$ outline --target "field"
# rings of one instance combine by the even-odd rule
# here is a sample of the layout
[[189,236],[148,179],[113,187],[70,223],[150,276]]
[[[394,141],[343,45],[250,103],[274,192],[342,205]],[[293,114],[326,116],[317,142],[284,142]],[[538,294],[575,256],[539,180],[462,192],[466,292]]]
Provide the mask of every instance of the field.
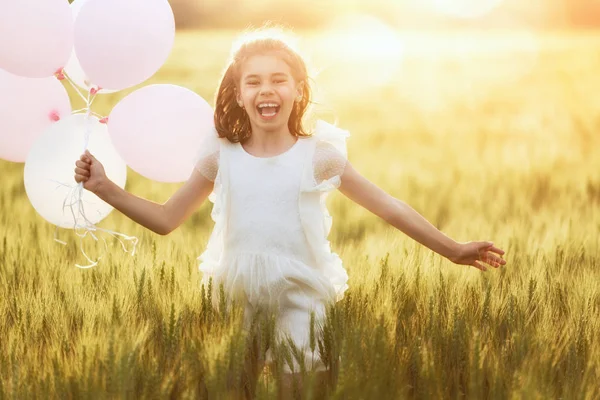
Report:
[[[329,38],[310,33],[302,35],[318,73],[315,114],[352,132],[348,144],[350,162],[368,179],[408,204],[456,241],[491,240],[506,252],[507,266],[486,272],[450,263],[336,192],[327,202],[334,221],[330,238],[333,250],[340,255],[350,276],[348,295],[330,310],[327,328],[315,347],[331,360],[330,397],[352,399],[399,398],[550,399],[600,399],[600,94],[600,58],[597,51],[600,35],[593,33],[547,33],[532,41],[530,35],[483,35],[463,46],[466,35],[408,35],[400,57],[393,42],[386,53],[368,53],[374,44],[367,42],[351,51],[339,46],[328,55]],[[241,330],[241,311],[213,310],[201,289],[196,257],[204,250],[213,224],[208,200],[180,229],[165,237],[153,234],[114,211],[100,226],[139,237],[138,253],[133,258],[114,245],[96,268],[81,270],[73,265],[84,262],[76,235],[63,229],[57,234],[67,245],[54,242],[54,227],[39,217],[29,203],[23,185],[23,164],[0,163],[0,398],[233,398],[252,370],[251,348]],[[229,32],[181,33],[168,63],[148,83],[174,83],[192,89],[211,102],[234,35]],[[130,171],[127,191],[157,202],[165,202],[180,185],[155,183]],[[269,370],[252,383],[257,398],[272,398],[280,379],[277,371]],[[95,110],[104,115],[131,90],[99,97]]]

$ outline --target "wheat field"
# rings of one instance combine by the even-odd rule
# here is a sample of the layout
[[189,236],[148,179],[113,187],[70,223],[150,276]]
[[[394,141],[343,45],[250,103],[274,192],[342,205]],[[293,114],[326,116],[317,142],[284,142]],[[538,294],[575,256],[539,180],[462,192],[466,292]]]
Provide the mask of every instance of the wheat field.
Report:
[[[396,58],[327,58],[318,33],[300,34],[318,73],[315,115],[333,121],[353,134],[348,141],[349,158],[355,168],[375,184],[410,205],[456,241],[491,240],[506,252],[507,266],[484,273],[445,260],[336,192],[327,201],[333,218],[332,249],[340,255],[351,279],[346,297],[328,310],[327,324],[315,333],[311,346],[325,358],[330,369],[327,399],[462,399],[600,399],[600,175],[600,58],[597,52],[600,34],[584,33],[548,33],[538,36],[535,55],[522,50],[520,36],[478,36],[468,56],[452,53],[462,38],[454,34],[409,38],[400,64]],[[274,398],[281,380],[280,369],[257,370],[256,356],[264,351],[272,324],[265,318],[249,333],[242,330],[241,308],[210,307],[209,291],[201,290],[197,256],[204,250],[213,224],[208,200],[181,228],[166,237],[155,235],[115,211],[99,225],[139,237],[138,253],[132,258],[113,243],[97,267],[83,270],[73,266],[83,261],[76,235],[64,229],[57,234],[66,247],[54,241],[54,227],[38,216],[28,201],[23,184],[23,165],[0,161],[0,399],[69,398],[187,398],[234,399],[245,393],[260,399]],[[211,102],[234,32],[178,32],[175,47],[167,63],[148,83],[172,83],[190,88]],[[157,202],[165,202],[180,185],[155,183],[130,170],[127,191]],[[131,90],[99,97],[94,110],[104,115]],[[309,372],[300,398],[315,398]],[[277,354],[284,361],[294,353],[283,346]],[[85,241],[84,246],[94,257],[96,245]],[[418,52],[427,45],[430,53]]]

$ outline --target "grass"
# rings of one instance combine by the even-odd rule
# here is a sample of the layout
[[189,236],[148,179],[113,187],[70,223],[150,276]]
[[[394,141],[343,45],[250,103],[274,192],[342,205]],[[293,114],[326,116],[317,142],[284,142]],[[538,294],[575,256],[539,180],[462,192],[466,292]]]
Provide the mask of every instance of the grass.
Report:
[[[351,275],[346,297],[329,310],[325,328],[317,331],[313,344],[330,366],[329,397],[350,399],[391,398],[558,398],[591,399],[600,397],[600,256],[598,234],[600,230],[600,136],[599,59],[593,50],[600,41],[599,34],[555,34],[541,36],[537,55],[519,52],[520,37],[479,39],[479,49],[502,49],[484,55],[470,54],[468,59],[452,51],[460,37],[434,36],[410,42],[416,48],[426,42],[433,50],[423,56],[407,50],[401,65],[345,63],[347,54],[334,59],[319,49],[319,35],[304,35],[317,67],[328,66],[315,78],[319,88],[316,115],[337,120],[353,134],[348,143],[350,161],[371,181],[412,206],[445,233],[459,241],[491,240],[506,251],[507,266],[487,273],[448,262],[336,192],[327,203],[335,222],[329,239]],[[244,385],[259,398],[272,398],[281,379],[277,368],[260,375],[255,362],[271,341],[272,321],[261,319],[249,334],[242,330],[242,308],[211,307],[210,291],[200,289],[196,257],[204,250],[212,225],[208,200],[179,230],[166,237],[155,235],[113,211],[100,225],[141,238],[137,254],[133,259],[114,245],[97,267],[83,271],[73,266],[82,260],[78,242],[69,230],[58,233],[67,246],[53,242],[54,227],[40,218],[28,202],[23,185],[23,165],[0,161],[0,398],[236,398]],[[150,83],[167,82],[187,86],[211,101],[233,35],[227,32],[179,33],[172,56]],[[130,171],[127,191],[158,202],[166,201],[179,185],[154,183]],[[128,91],[99,97],[95,110],[105,115]],[[276,354],[281,362],[293,355],[283,346]],[[310,398],[310,384],[304,397]]]

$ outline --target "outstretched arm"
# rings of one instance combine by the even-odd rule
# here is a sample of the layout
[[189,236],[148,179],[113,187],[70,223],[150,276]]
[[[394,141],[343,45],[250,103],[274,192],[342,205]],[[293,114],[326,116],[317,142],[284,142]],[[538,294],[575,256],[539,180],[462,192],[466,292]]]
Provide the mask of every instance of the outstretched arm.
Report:
[[181,187],[163,204],[156,203],[136,196],[122,189],[110,180],[95,194],[134,221],[160,235],[167,235],[178,227],[199,207],[212,191],[213,183],[205,178],[201,173],[194,169],[192,175],[185,184]]
[[84,182],[84,188],[90,191],[134,221],[160,235],[167,235],[183,223],[206,199],[213,189],[214,183],[206,178],[195,168],[188,180],[165,204],[156,203],[136,196],[124,190],[106,177],[103,166],[93,155],[86,151],[76,163],[75,174],[76,182]]
[[422,216],[407,204],[395,198],[371,182],[356,171],[348,161],[341,179],[340,191],[347,197],[384,220],[418,242],[453,262],[457,264],[470,265],[484,271],[488,269],[480,261],[486,262],[494,268],[506,264],[505,260],[494,254],[503,255],[504,251],[493,246],[493,243],[487,241],[460,243],[453,240],[437,229]]

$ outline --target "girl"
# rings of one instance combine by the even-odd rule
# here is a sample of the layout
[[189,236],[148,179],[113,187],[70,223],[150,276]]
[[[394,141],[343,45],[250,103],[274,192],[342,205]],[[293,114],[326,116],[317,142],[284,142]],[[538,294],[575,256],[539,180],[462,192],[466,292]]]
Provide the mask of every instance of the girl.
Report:
[[[306,130],[302,120],[312,99],[305,61],[284,41],[274,37],[262,36],[244,41],[233,52],[217,91],[214,120],[216,131],[203,146],[189,180],[164,204],[157,204],[126,192],[106,178],[102,164],[87,150],[76,163],[75,180],[136,222],[161,235],[166,235],[182,224],[208,197],[214,204],[211,215],[215,225],[205,251],[199,258],[204,284],[212,277],[216,287],[223,284],[227,294],[244,302],[248,316],[257,307],[266,306],[277,310],[278,335],[289,334],[296,345],[305,350],[306,359],[315,371],[324,371],[325,367],[317,355],[308,350],[310,311],[322,320],[327,304],[342,299],[349,278],[337,254],[332,252],[327,239],[332,221],[325,205],[326,196],[335,189],[422,244],[457,264],[470,265],[483,271],[487,270],[484,262],[495,268],[504,265],[503,251],[487,241],[459,243],[444,235],[404,202],[393,197],[359,174],[347,159],[346,144],[347,133],[320,120],[312,132]],[[293,369],[286,365],[283,370],[290,375]],[[293,370],[299,370],[294,360]]]

